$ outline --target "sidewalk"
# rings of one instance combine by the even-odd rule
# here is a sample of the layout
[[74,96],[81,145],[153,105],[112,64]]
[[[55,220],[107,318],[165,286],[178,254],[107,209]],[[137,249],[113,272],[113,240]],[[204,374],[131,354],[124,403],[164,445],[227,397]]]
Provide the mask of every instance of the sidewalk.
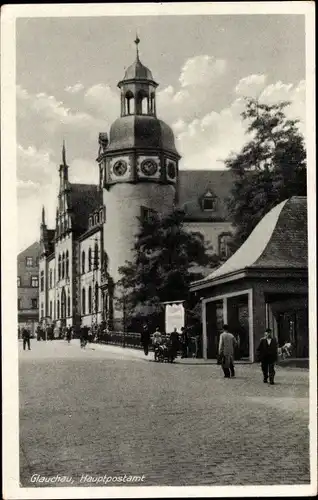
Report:
[[[118,354],[119,353],[124,356],[134,357],[141,360],[146,361],[153,361],[154,357],[153,352],[149,350],[149,355],[146,357],[142,349],[135,349],[127,347],[123,347],[118,345],[106,344],[94,344],[88,344],[86,348],[93,350],[103,350],[114,353]],[[214,359],[190,358],[181,358],[179,357],[173,362],[177,364],[190,365],[217,365],[217,361]],[[288,362],[277,363],[280,369],[293,369],[304,370],[309,371],[306,365],[306,360],[302,360],[305,362],[304,364],[293,364],[293,360],[288,360]],[[259,363],[251,363],[250,361],[242,360],[235,361],[235,365],[246,365],[257,366]]]

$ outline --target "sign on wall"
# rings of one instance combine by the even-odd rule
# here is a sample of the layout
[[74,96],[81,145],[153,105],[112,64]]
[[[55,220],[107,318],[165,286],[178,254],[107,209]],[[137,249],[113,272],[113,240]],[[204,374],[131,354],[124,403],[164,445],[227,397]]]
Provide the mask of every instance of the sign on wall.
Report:
[[166,333],[171,333],[175,327],[180,334],[181,328],[184,327],[185,319],[185,313],[184,309],[183,302],[174,302],[176,303],[171,302],[165,304],[165,329]]

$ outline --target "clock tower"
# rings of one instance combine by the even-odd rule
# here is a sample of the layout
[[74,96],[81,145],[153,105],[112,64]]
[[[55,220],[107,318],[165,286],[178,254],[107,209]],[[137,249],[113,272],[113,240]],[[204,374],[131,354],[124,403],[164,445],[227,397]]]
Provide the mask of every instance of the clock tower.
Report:
[[123,78],[118,84],[120,91],[120,117],[111,125],[109,139],[106,134],[100,134],[100,149],[98,158],[100,179],[100,186],[103,190],[103,197],[106,210],[106,221],[104,227],[104,248],[108,256],[109,273],[115,283],[120,277],[117,269],[133,257],[132,252],[139,225],[138,217],[148,209],[164,214],[172,210],[176,201],[176,189],[178,177],[178,164],[180,157],[175,147],[174,135],[170,127],[157,117],[156,100],[156,89],[158,85],[155,81],[150,70],[141,63],[138,49],[140,40],[136,36],[136,60],[127,69]]

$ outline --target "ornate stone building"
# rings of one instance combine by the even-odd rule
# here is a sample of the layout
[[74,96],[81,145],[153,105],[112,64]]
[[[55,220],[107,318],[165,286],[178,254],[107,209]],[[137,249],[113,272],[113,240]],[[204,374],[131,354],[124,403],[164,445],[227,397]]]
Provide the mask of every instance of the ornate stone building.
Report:
[[135,61],[126,71],[124,77],[118,84],[120,91],[119,116],[111,126],[109,134],[99,133],[99,149],[97,161],[99,168],[99,185],[73,184],[69,180],[65,149],[63,144],[62,161],[59,170],[60,184],[57,203],[56,224],[54,231],[47,228],[43,208],[41,232],[40,289],[40,317],[68,324],[79,322],[90,325],[106,319],[112,326],[120,328],[122,312],[114,307],[114,296],[119,275],[118,268],[132,258],[132,250],[139,223],[138,217],[154,210],[165,215],[178,205],[185,210],[187,229],[201,231],[213,245],[215,251],[227,257],[227,240],[231,232],[231,224],[227,221],[225,202],[232,184],[231,173],[224,171],[208,170],[179,171],[179,163],[181,158],[175,147],[174,135],[170,127],[157,117],[156,96],[157,85],[150,70],[140,62],[137,37],[136,42],[137,52]]

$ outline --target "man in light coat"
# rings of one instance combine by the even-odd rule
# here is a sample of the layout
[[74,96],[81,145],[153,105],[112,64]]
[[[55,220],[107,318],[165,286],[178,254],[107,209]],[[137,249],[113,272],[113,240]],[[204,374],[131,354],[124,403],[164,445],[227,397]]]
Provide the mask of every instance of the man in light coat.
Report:
[[219,343],[219,355],[221,359],[222,368],[224,373],[225,378],[235,377],[234,360],[234,355],[236,343],[236,340],[233,334],[230,333],[228,329],[228,325],[224,324],[223,331],[220,336]]

